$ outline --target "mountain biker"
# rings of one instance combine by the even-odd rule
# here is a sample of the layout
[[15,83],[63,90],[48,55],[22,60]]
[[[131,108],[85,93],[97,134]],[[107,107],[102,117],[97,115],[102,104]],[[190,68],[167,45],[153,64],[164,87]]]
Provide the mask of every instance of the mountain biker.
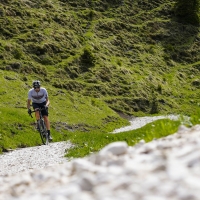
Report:
[[45,109],[41,111],[43,117],[46,125],[49,138],[49,140],[53,140],[52,139],[50,132],[50,124],[48,116],[48,107],[50,103],[48,96],[48,93],[46,89],[42,87],[39,80],[34,80],[32,84],[33,88],[29,90],[28,95],[27,105],[28,113],[31,114],[31,108],[30,110],[31,100],[32,102],[33,109],[37,112],[35,112],[35,116],[37,121],[38,121],[40,117],[39,116],[39,111],[36,111],[37,109],[38,108],[45,108]]

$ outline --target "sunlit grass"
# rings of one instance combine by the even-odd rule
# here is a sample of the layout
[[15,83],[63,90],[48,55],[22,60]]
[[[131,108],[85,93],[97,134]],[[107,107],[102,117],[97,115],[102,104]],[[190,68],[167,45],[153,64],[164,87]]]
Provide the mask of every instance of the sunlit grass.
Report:
[[[33,80],[37,79],[41,80],[43,86],[48,90],[51,103],[49,110],[49,118],[52,125],[52,135],[55,141],[70,140],[77,144],[76,149],[70,151],[72,157],[84,156],[91,152],[95,152],[110,142],[121,140],[126,141],[130,145],[135,145],[141,138],[148,142],[155,138],[162,137],[175,131],[178,125],[174,122],[165,122],[147,125],[142,129],[114,135],[108,133],[115,129],[128,124],[127,120],[121,118],[115,111],[132,116],[151,116],[152,99],[156,99],[157,104],[156,115],[173,114],[180,114],[191,116],[192,124],[198,124],[200,115],[197,111],[199,107],[199,60],[199,47],[197,39],[200,33],[193,27],[180,24],[174,19],[173,12],[174,1],[156,3],[156,8],[154,1],[148,1],[142,6],[138,1],[113,4],[107,1],[93,1],[89,9],[83,1],[63,3],[57,0],[51,1],[37,1],[37,8],[30,7],[28,2],[14,0],[2,4],[2,36],[0,40],[0,70],[0,89],[0,151],[12,148],[39,145],[41,144],[40,138],[34,127],[35,118],[30,118],[27,113],[26,106],[27,94]],[[89,55],[93,55],[95,59],[95,65],[88,68],[87,62],[82,62],[80,58],[86,46],[90,47]],[[12,15],[7,16],[5,12],[8,8],[19,15]],[[16,63],[20,63],[20,69],[10,67]],[[49,60],[53,63],[42,63],[41,60]],[[73,127],[72,131],[68,131],[69,127]],[[64,125],[58,128],[58,124]],[[192,83],[197,80],[196,85]],[[56,87],[54,83],[59,83]],[[89,57],[87,61],[91,61]]]
[[127,142],[128,145],[132,146],[136,144],[141,140],[146,140],[144,141],[149,142],[153,140],[153,139],[157,139],[174,133],[178,130],[178,128],[181,123],[180,121],[174,121],[167,119],[162,119],[153,122],[139,129],[120,133],[114,134],[102,132],[92,132],[88,133],[78,132],[71,133],[69,132],[65,134],[65,138],[74,144],[75,146],[69,150],[68,151],[66,155],[68,157],[83,157],[91,153],[97,152],[98,151],[109,143],[117,141],[123,141]]
[[[99,130],[107,132],[111,131],[114,129],[128,124],[128,121],[121,118],[100,99],[97,99],[89,97],[85,97],[80,94],[75,93],[64,90],[51,87],[46,83],[42,81],[43,86],[48,89],[50,102],[49,113],[49,117],[51,125],[51,131],[54,142],[63,141],[63,133],[62,129],[66,130],[66,127],[62,127],[62,123],[66,124],[67,127],[75,127],[76,130],[94,131]],[[26,106],[28,90],[31,88],[32,81],[39,78],[35,76],[27,76],[29,81],[25,82],[21,80],[21,76],[14,72],[2,71],[0,69],[0,79],[1,83],[0,88],[0,152],[23,147],[28,147],[42,144],[39,134],[35,128],[35,117],[31,118],[27,112]],[[59,127],[61,127],[59,131]]]
[[[191,117],[190,121],[193,125],[200,124],[200,108],[197,108],[194,112],[193,116],[192,114]],[[200,107],[200,102],[199,105]]]

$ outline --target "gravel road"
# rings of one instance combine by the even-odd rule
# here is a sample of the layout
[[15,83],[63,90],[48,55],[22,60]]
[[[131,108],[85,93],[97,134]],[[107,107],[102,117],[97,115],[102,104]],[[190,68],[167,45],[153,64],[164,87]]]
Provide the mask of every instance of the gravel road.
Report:
[[[70,148],[72,144],[64,142],[58,142],[56,143],[52,143],[51,142],[49,146],[44,145],[35,147],[24,148],[22,149],[16,150],[0,155],[0,161],[1,165],[0,170],[0,175],[10,175],[18,173],[24,171],[30,171],[34,169],[38,169],[54,165],[61,163],[68,162],[66,158],[64,158],[65,150]],[[178,117],[173,115],[167,115],[169,116],[165,116],[143,117],[135,117],[130,120],[130,125],[119,129],[114,130],[113,133],[117,133],[125,131],[127,131],[139,128],[149,123],[159,119],[168,118],[173,120],[177,120]]]
[[18,173],[24,171],[31,171],[35,169],[38,169],[54,165],[63,163],[68,162],[66,158],[64,158],[65,150],[70,148],[72,144],[65,142],[59,142],[55,143],[51,143],[48,145],[37,146],[35,147],[24,148],[6,153],[2,155],[0,155],[0,161],[1,165],[0,170],[0,175],[10,175]]
[[[123,199],[130,200],[200,200],[200,186],[199,182],[200,176],[200,124],[189,129],[184,126],[180,126],[178,132],[163,138],[158,139],[147,143],[141,141],[133,147],[129,147],[126,142],[118,142],[112,143],[103,148],[100,152],[81,159],[76,159],[69,161],[64,158],[65,150],[70,148],[72,144],[65,142],[52,143],[48,146],[43,146],[21,149],[6,153],[0,156],[0,200],[97,200],[119,200]],[[134,122],[138,121],[141,125],[156,119],[144,118],[144,120],[136,118]],[[131,127],[123,127],[124,131]],[[132,123],[132,129],[137,127]]]
[[129,126],[122,127],[113,131],[112,133],[117,133],[124,132],[140,128],[143,126],[145,126],[147,124],[160,119],[165,119],[178,120],[179,116],[173,115],[168,115],[164,116],[157,116],[149,117],[151,116],[143,117],[133,117],[130,121],[129,120],[130,124]]
[[[14,175],[4,176],[0,176],[0,200],[93,200],[120,200],[124,199],[129,200],[200,200],[200,186],[199,182],[200,178],[200,124],[190,129],[183,126],[179,127],[179,131],[172,135],[147,143],[141,141],[133,147],[129,147],[126,142],[118,142],[112,143],[103,148],[100,152],[81,159],[77,159],[61,164],[50,166],[44,169],[36,169],[32,171],[26,171]],[[35,159],[41,159],[39,156]]]

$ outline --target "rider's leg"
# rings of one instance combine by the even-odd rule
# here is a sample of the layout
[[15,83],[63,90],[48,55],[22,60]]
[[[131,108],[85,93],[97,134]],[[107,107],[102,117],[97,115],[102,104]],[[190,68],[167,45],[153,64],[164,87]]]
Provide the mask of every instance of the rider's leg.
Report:
[[36,120],[38,121],[40,117],[39,115],[39,111],[36,111],[35,114]]
[[43,116],[44,118],[45,124],[47,128],[47,130],[50,130],[50,123],[48,117],[49,116]]
[[47,130],[49,137],[49,139],[52,140],[52,138],[50,132],[50,123],[48,117],[49,116],[44,115],[43,117],[45,122],[46,128],[47,126]]
[[36,111],[35,113],[35,117],[37,121],[37,126],[36,128],[39,132],[39,126],[38,121],[40,117],[39,115],[39,111]]
[[39,108],[39,105],[35,103],[32,104],[35,111],[35,117],[37,121],[37,127],[36,127],[38,131],[39,129],[38,121],[40,118],[39,113],[40,112],[36,110]]

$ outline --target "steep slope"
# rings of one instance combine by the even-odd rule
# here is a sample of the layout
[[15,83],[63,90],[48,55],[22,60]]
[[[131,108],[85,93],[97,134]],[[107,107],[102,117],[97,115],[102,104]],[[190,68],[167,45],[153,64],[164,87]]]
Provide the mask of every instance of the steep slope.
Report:
[[133,2],[129,0],[119,1],[81,1],[49,0],[39,1],[33,0],[29,1],[3,0],[0,9],[1,20],[0,59],[1,69],[17,71],[25,76],[24,80],[31,81],[27,78],[27,74],[36,74],[40,79],[57,88],[61,88],[80,93],[85,96],[90,96],[104,100],[112,109],[128,114],[141,115],[140,111],[144,113],[182,112],[189,113],[194,111],[190,108],[197,106],[200,83],[199,76],[199,65],[200,55],[199,50],[200,36],[197,27],[178,23],[173,12],[175,1],[170,0],[142,1],[137,0]]

